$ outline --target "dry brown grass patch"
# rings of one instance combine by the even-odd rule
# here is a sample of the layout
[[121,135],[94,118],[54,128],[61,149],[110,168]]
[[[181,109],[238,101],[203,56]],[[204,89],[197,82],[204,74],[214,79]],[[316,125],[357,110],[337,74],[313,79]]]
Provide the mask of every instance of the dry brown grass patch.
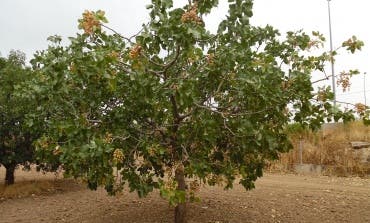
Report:
[[6,185],[0,185],[0,199],[4,200],[5,199],[19,198],[39,195],[43,195],[56,193],[63,192],[81,190],[79,189],[85,188],[75,180],[69,179],[61,179],[57,180],[36,180],[16,182],[14,185],[4,186]]
[[279,160],[271,163],[268,170],[288,171],[292,171],[294,164],[300,163],[299,154],[299,149],[300,139],[303,143],[302,162],[308,164],[314,164],[326,166],[325,174],[331,175],[346,176],[352,175],[363,176],[370,174],[370,165],[363,162],[363,154],[365,150],[356,150],[351,148],[349,143],[352,141],[365,141],[370,142],[370,126],[364,126],[360,121],[355,122],[344,124],[339,124],[324,131],[313,132],[308,130],[297,132],[292,132],[290,136],[294,149],[286,153],[280,154]]

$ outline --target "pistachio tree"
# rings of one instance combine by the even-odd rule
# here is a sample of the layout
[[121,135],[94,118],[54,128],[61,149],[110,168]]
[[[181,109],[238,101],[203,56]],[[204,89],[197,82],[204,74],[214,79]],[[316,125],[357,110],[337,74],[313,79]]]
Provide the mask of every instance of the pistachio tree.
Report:
[[[148,6],[150,21],[134,36],[126,37],[106,25],[107,21],[103,11],[85,11],[79,22],[80,33],[70,39],[69,46],[61,46],[59,36],[50,37],[51,44],[47,50],[38,52],[32,62],[38,78],[30,87],[39,101],[43,101],[45,106],[41,113],[47,113],[48,132],[36,142],[39,156],[59,159],[67,175],[85,179],[92,190],[103,185],[108,192],[113,194],[126,186],[143,197],[155,189],[175,207],[175,222],[186,222],[186,202],[196,199],[196,194],[200,184],[222,184],[226,188],[232,188],[235,180],[247,189],[254,188],[254,181],[261,176],[265,161],[278,158],[278,153],[287,151],[292,147],[284,129],[291,120],[315,128],[328,119],[349,120],[354,116],[332,106],[330,88],[322,87],[318,93],[314,93],[313,82],[315,72],[324,72],[325,64],[333,58],[334,53],[322,53],[313,56],[308,51],[322,46],[324,37],[318,33],[309,35],[302,31],[290,32],[283,36],[271,26],[257,27],[251,24],[252,0],[229,0],[229,14],[219,25],[217,33],[209,32],[202,18],[218,5],[218,0],[192,1],[180,8],[173,8],[173,0],[152,0]],[[362,43],[355,40],[347,46],[354,51],[361,48]]]
[[26,124],[28,111],[36,109],[35,104],[29,99],[22,97],[18,94],[21,85],[32,78],[32,74],[31,69],[25,66],[25,54],[19,51],[11,51],[7,58],[0,58],[0,166],[4,166],[6,170],[5,180],[5,184],[8,185],[14,184],[14,171],[18,165],[22,165],[27,168],[33,160],[33,156],[34,148],[32,142],[39,137],[38,132],[28,128]]

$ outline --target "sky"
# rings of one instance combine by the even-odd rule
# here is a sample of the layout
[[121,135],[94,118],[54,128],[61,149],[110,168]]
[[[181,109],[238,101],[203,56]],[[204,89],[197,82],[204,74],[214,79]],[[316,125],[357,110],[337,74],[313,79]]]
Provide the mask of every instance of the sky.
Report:
[[[62,36],[65,40],[69,36],[74,36],[78,31],[77,22],[84,10],[104,10],[109,21],[109,26],[126,36],[131,36],[139,31],[142,24],[147,22],[149,18],[145,7],[151,0],[28,0],[0,0],[0,56],[6,57],[11,49],[20,50],[26,53],[28,60],[32,58],[34,51],[47,48],[47,37],[56,34]],[[370,29],[367,21],[370,21],[368,1],[362,0],[331,0],[330,4],[332,24],[333,44],[334,48],[340,46],[342,42],[354,35],[366,43],[362,51],[354,55],[342,51],[336,59],[335,68],[335,75],[344,70],[358,69],[362,73],[352,78],[350,91],[344,93],[341,88],[336,88],[337,100],[350,103],[365,102],[365,92],[366,96],[366,104],[370,105]],[[288,31],[294,31],[302,29],[308,33],[319,30],[329,41],[328,9],[328,0],[254,0],[254,15],[251,21],[253,25],[264,26],[268,24],[280,30],[282,34]],[[225,17],[227,10],[227,0],[220,0],[219,7],[212,12],[206,19],[206,26],[212,31],[216,31],[218,22]],[[175,6],[183,6],[187,0],[174,0]],[[325,50],[329,50],[329,42],[325,46]],[[328,65],[327,73],[331,72]]]

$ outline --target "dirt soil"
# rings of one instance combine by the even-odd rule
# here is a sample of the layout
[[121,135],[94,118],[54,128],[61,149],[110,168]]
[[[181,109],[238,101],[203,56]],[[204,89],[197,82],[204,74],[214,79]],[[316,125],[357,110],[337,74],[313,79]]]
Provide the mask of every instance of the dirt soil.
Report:
[[[233,190],[225,191],[220,187],[203,187],[199,193],[202,202],[197,203],[188,204],[188,223],[219,223],[276,222],[370,222],[370,179],[329,177],[321,176],[304,176],[289,174],[267,174],[256,182],[256,189],[247,192],[237,184]],[[130,193],[126,191],[122,194],[115,197],[108,196],[104,190],[91,191],[82,186],[73,185],[67,191],[63,190],[52,193],[36,195],[21,198],[9,199],[0,198],[0,223],[23,222],[62,222],[85,223],[110,223],[121,222],[136,223],[173,222],[173,208],[155,192],[146,198],[140,200],[135,193]],[[54,179],[53,175],[39,176],[41,174],[17,171],[16,181],[35,179]],[[0,184],[3,184],[4,169],[0,169]]]

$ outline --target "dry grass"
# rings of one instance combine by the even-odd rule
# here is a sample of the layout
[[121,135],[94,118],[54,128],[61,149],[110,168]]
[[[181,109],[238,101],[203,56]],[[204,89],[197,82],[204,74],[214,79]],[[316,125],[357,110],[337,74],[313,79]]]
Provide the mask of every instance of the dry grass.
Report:
[[370,167],[364,158],[365,157],[370,154],[370,149],[364,149],[356,150],[351,148],[349,144],[352,141],[365,141],[370,142],[370,126],[365,126],[360,122],[353,122],[346,124],[339,124],[329,128],[316,132],[308,131],[308,130],[297,133],[292,133],[290,137],[295,148],[288,153],[280,154],[280,159],[274,162],[269,166],[269,170],[280,171],[292,171],[294,164],[300,163],[299,148],[300,140],[302,140],[303,151],[302,154],[302,163],[323,165],[327,168],[325,174],[332,175],[346,176],[353,175],[362,176],[370,174]]
[[80,190],[84,188],[83,185],[74,180],[70,179],[60,179],[56,180],[41,180],[25,181],[17,182],[13,185],[8,186],[0,185],[0,200],[8,199],[26,197],[40,195],[50,194],[63,192]]
[[54,188],[53,182],[51,181],[43,180],[45,181],[25,181],[8,186],[0,185],[0,197],[3,198],[9,198],[26,197],[32,195],[39,195],[39,194],[52,191]]
[[4,186],[5,171],[4,167],[0,167],[0,200],[16,198],[47,194],[62,192],[67,191],[73,191],[82,189],[84,187],[76,181],[71,179],[64,179],[62,174],[58,172],[56,173],[44,173],[36,171],[36,168],[33,166],[30,171],[24,171],[21,167],[16,169],[15,174],[15,185]]

